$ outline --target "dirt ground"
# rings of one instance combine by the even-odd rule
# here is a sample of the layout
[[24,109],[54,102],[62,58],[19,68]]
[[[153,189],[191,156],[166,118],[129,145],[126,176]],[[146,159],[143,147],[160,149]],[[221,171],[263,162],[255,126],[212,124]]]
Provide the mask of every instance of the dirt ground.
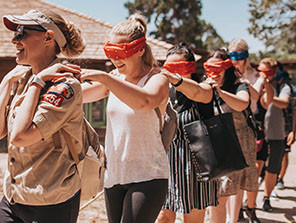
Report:
[[[270,213],[262,211],[262,202],[264,186],[264,182],[260,187],[258,196],[257,201],[257,215],[263,223],[296,223],[296,179],[295,175],[296,163],[296,144],[294,144],[292,151],[289,156],[290,158],[290,162],[285,178],[286,190],[276,190],[277,198],[271,198],[271,203],[274,210]],[[79,215],[78,223],[107,223],[106,211],[105,206],[104,200],[104,196],[101,197],[81,211]],[[2,183],[3,185],[3,178],[5,171],[7,163],[7,153],[0,153],[0,198],[3,194]],[[177,217],[176,223],[183,223],[182,216],[178,214]],[[84,203],[82,201],[82,206]]]

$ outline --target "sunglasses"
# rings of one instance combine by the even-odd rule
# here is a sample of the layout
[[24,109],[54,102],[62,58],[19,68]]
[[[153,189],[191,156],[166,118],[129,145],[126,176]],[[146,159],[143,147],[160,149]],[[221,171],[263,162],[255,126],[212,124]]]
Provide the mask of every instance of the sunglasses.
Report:
[[46,32],[47,30],[44,28],[40,26],[33,26],[35,27],[29,26],[19,26],[16,31],[15,31],[13,40],[20,41],[22,40],[25,34],[24,31],[24,29],[36,31],[42,32]]

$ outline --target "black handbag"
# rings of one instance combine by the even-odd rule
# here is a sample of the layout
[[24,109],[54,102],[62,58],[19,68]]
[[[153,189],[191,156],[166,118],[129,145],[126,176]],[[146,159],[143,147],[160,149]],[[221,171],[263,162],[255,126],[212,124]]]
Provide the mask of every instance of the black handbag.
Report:
[[200,113],[196,102],[194,105],[198,110],[198,116],[199,120],[184,125],[185,136],[188,141],[190,150],[192,156],[192,160],[196,175],[197,175],[197,180],[202,181],[208,181],[248,167],[239,142],[235,129],[232,113],[222,113],[215,96],[214,97],[215,106],[218,108],[219,115],[206,119],[201,119]]

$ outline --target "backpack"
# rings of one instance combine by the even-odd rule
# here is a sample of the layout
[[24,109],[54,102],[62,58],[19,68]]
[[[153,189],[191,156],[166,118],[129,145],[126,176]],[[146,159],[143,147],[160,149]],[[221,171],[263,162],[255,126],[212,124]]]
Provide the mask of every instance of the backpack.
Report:
[[[73,143],[71,136],[63,129],[61,129],[53,135],[53,141],[56,148],[61,147],[61,141],[60,137],[63,136],[73,158],[77,166],[78,170],[81,180],[81,201],[92,200],[103,194],[104,176],[104,172],[106,168],[106,160],[105,156],[104,149],[100,144],[99,137],[97,133],[88,121],[83,116],[82,129],[82,136],[83,148],[77,148]],[[85,207],[81,207],[82,210]]]
[[[177,119],[178,114],[176,110],[174,108],[169,98],[167,103],[166,110],[164,115],[164,119],[162,119],[162,116],[159,107],[158,107],[154,109],[156,113],[159,120],[160,132],[163,145],[166,153],[168,153],[169,148],[176,134],[178,118]],[[152,72],[151,71],[149,76],[148,74],[147,77],[144,83],[146,84],[147,82],[150,78],[152,74]],[[175,87],[170,87],[169,93],[171,96],[172,88],[174,92],[175,91]]]
[[289,83],[285,83],[290,87],[291,94],[290,95],[290,100],[288,105],[284,110],[283,108],[283,112],[285,120],[285,129],[286,133],[292,131],[293,116],[293,112],[296,108],[296,86]]
[[169,98],[164,116],[164,122],[162,125],[162,119],[160,111],[158,107],[154,109],[159,119],[160,128],[160,132],[163,145],[166,152],[167,153],[172,142],[175,136],[177,128],[177,112],[173,107],[172,103],[171,102]]

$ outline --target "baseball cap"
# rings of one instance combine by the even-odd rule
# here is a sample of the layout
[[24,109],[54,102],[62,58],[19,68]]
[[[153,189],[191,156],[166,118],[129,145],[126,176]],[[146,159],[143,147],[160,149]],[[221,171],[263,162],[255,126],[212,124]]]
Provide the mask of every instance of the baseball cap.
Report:
[[17,16],[19,15],[4,15],[3,18],[3,22],[6,28],[12,31],[16,31],[18,26],[21,25],[38,25],[46,29],[47,30],[51,30],[54,32],[55,36],[55,40],[61,49],[65,46],[66,42],[66,38],[62,32],[54,22],[45,15],[39,11],[34,9],[32,9],[23,15]]

